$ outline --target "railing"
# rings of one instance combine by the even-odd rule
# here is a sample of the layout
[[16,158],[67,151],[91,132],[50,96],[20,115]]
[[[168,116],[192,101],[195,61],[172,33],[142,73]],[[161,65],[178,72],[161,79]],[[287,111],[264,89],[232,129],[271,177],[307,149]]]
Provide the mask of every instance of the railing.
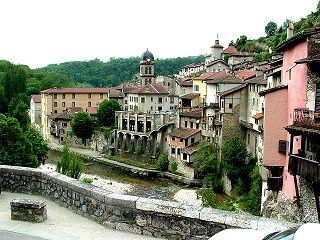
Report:
[[283,182],[283,178],[282,176],[278,177],[270,177],[270,175],[267,179],[267,182],[268,190],[277,191],[283,190],[282,189]]
[[303,126],[315,128],[319,128],[320,130],[320,113],[304,108],[299,108],[294,110],[293,120],[293,124],[299,126]]
[[294,155],[290,155],[288,170],[289,170],[290,174],[300,176],[310,181],[315,182],[320,182],[320,166],[319,162]]

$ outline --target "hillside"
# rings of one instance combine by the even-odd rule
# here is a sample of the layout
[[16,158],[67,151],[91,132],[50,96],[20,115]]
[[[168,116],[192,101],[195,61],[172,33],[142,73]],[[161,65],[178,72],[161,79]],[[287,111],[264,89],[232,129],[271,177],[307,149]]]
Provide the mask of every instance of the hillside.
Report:
[[[87,61],[76,61],[49,65],[43,68],[37,69],[37,72],[44,73],[52,72],[65,74],[67,76],[72,80],[82,83],[87,83],[96,87],[115,86],[121,84],[121,83],[130,81],[135,78],[139,71],[139,67],[140,57],[131,57],[129,58],[111,58],[108,62],[103,62],[98,59]],[[192,63],[198,63],[204,61],[204,55],[199,56],[181,57],[176,58],[158,59],[155,60],[155,69],[156,75],[170,75],[178,73],[182,66]]]

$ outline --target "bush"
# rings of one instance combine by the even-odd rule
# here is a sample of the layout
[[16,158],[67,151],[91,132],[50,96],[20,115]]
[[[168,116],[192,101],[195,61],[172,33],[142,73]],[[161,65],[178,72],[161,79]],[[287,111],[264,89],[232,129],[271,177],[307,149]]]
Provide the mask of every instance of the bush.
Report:
[[214,192],[219,193],[223,193],[223,185],[222,180],[220,176],[208,175],[204,176],[203,185],[205,188],[209,188],[213,190]]
[[91,184],[93,181],[93,179],[89,178],[83,178],[82,181],[86,183]]
[[57,163],[56,171],[63,174],[77,179],[80,177],[82,170],[82,162],[80,158],[71,154],[67,145],[64,145],[63,153],[62,156]]
[[202,188],[199,190],[199,194],[201,195],[203,203],[204,206],[206,207],[210,206],[211,207],[215,207],[216,203],[215,205],[215,196],[216,196],[212,189],[208,188]]
[[176,173],[178,166],[177,162],[172,162],[171,165],[171,171],[172,173]]
[[156,164],[156,168],[160,171],[167,171],[168,169],[169,164],[168,155],[166,154],[160,154],[160,155],[157,160]]

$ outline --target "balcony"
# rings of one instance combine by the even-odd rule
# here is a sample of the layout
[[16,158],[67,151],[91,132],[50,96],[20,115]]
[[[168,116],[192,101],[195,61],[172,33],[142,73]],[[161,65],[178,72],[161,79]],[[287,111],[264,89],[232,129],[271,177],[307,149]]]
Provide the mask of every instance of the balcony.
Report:
[[320,182],[320,165],[317,161],[300,157],[296,155],[291,155],[289,160],[289,164],[288,169],[291,175],[297,175],[304,178],[309,181],[314,182]]
[[267,179],[267,182],[268,190],[277,191],[278,191],[282,190],[283,180],[282,176],[278,177],[273,177],[269,176]]
[[305,127],[313,129],[320,130],[320,114],[319,112],[315,112],[311,110],[304,108],[299,108],[294,110],[293,120],[293,124],[294,126]]

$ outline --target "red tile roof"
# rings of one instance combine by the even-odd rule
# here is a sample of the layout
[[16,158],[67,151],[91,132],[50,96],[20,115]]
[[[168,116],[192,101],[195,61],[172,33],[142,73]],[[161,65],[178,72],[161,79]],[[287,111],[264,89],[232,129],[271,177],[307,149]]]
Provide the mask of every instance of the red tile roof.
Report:
[[97,111],[98,107],[87,107],[86,112],[90,114],[91,115],[96,115],[97,113]]
[[241,70],[236,72],[235,75],[239,78],[245,80],[247,80],[255,77],[256,76],[256,72],[255,70],[245,69],[246,70]]
[[202,110],[200,109],[201,110],[197,110],[185,112],[180,113],[180,116],[186,117],[201,118],[202,114]]
[[239,54],[239,53],[235,47],[231,45],[232,46],[227,47],[223,52],[225,54]]
[[52,89],[47,89],[40,92],[43,93],[51,93],[49,94],[56,93],[108,93],[110,89],[111,88],[50,88]]
[[227,66],[229,66],[224,60],[220,59],[213,61],[208,63],[206,66],[209,67],[220,62],[221,63]]
[[190,99],[190,100],[200,96],[200,93],[191,93],[184,95],[179,98],[183,99]]
[[263,113],[258,113],[253,116],[252,117],[257,120],[258,120],[264,117]]
[[129,93],[136,94],[169,94],[169,92],[166,87],[162,84],[161,83],[158,83],[154,84],[149,84],[144,86],[138,87],[129,91]]
[[179,85],[182,86],[192,86],[193,84],[192,78],[183,78],[185,79],[181,79],[179,82]]
[[220,93],[220,96],[223,97],[230,94],[238,91],[241,90],[247,86],[247,84],[244,84],[237,86],[231,89],[224,91]]
[[182,149],[181,150],[182,153],[186,153],[190,155],[191,154],[195,153],[198,149],[198,145],[200,144],[196,143],[186,148]]
[[233,84],[231,83],[239,84],[243,82],[240,78],[238,78],[235,76],[231,74],[224,71],[219,71],[221,72],[216,72],[212,75],[206,79],[207,83],[210,84],[222,83],[227,84],[225,83]]
[[173,132],[170,133],[170,136],[174,137],[183,138],[184,138],[184,139],[196,134],[197,133],[201,131],[199,129],[183,128],[177,128],[179,129],[174,129]]
[[32,97],[33,102],[37,103],[41,103],[41,95],[34,95],[30,96]]

